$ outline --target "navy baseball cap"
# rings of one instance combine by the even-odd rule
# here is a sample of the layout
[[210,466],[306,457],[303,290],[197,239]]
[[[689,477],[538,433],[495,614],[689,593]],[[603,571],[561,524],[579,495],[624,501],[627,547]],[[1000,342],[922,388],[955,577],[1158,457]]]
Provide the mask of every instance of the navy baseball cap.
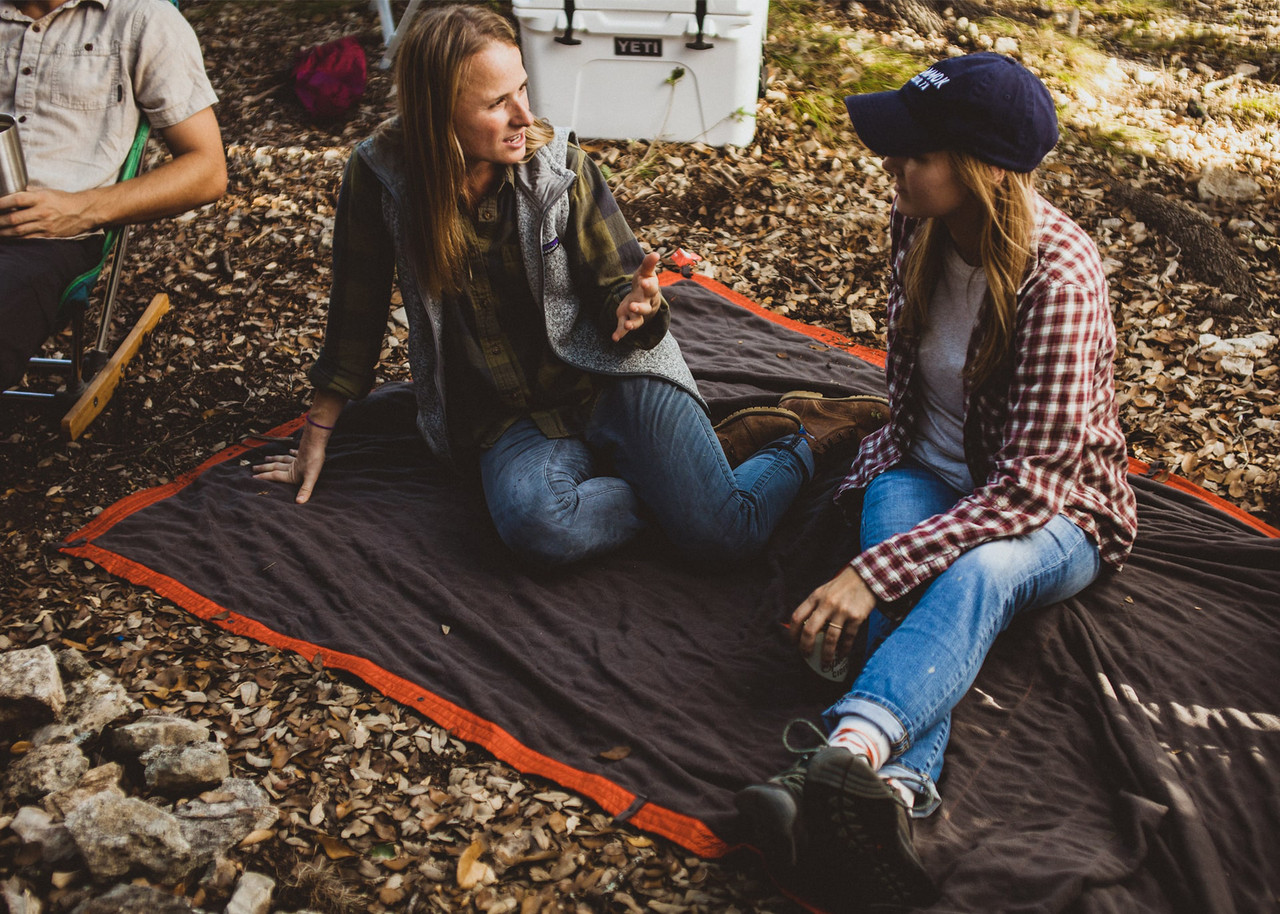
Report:
[[1031,172],[1058,141],[1058,123],[1053,101],[1043,83],[1020,63],[997,53],[983,52],[941,60],[915,76],[898,90],[849,96],[844,100],[856,133],[872,152],[880,156],[911,156],[947,149],[969,153],[981,161],[1016,172]]

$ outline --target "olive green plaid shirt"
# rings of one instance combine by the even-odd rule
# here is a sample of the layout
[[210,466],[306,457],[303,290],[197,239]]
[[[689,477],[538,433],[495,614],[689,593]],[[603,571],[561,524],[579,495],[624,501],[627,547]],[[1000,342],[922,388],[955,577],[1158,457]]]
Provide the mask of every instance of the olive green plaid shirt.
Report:
[[[519,243],[513,169],[509,169],[502,184],[463,217],[469,242],[465,268],[469,277],[461,293],[445,297],[442,351],[452,441],[461,448],[490,446],[513,422],[528,416],[552,439],[580,433],[595,398],[594,377],[558,359],[547,340],[543,317],[530,288]],[[309,376],[314,386],[353,398],[363,397],[372,386],[383,339],[395,262],[393,237],[382,216],[382,184],[358,154],[348,162],[339,201],[334,240],[334,272],[325,345]],[[566,164],[577,176],[570,193],[570,226],[562,240],[568,246],[584,313],[595,313],[606,335],[615,329],[617,307],[630,289],[631,274],[644,256],[595,163],[577,147],[570,146]],[[656,345],[668,329],[669,311],[664,301],[661,312],[618,344],[648,348]]]

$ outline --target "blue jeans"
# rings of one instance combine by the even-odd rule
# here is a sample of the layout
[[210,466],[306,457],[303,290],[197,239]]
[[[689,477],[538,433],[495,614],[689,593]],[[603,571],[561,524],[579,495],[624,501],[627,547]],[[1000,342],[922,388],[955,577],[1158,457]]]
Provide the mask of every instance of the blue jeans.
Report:
[[[928,815],[941,802],[936,787],[950,730],[950,712],[970,688],[996,636],[1007,627],[1016,613],[1067,599],[1093,581],[1099,570],[1099,551],[1092,538],[1061,514],[1030,534],[988,541],[967,551],[929,584],[915,605],[897,627],[877,609],[868,618],[867,658],[849,693],[823,714],[830,728],[846,715],[857,714],[880,726],[891,740],[891,759],[880,772],[898,779],[918,793],[914,815]],[[951,508],[963,495],[931,471],[909,460],[879,475],[866,490],[862,512],[861,541],[865,549]]]
[[745,558],[760,550],[814,468],[808,441],[796,433],[773,442],[732,470],[704,409],[688,392],[665,380],[643,376],[615,379],[600,393],[582,437],[547,439],[529,419],[517,421],[480,458],[480,469],[488,508],[502,540],[518,555],[541,564],[567,564],[616,549],[655,527],[687,558],[717,562]]

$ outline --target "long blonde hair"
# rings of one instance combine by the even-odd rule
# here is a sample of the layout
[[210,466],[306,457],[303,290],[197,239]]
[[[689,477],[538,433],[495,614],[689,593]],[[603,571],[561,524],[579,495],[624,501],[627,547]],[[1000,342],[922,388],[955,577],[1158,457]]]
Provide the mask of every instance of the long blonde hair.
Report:
[[[465,187],[466,160],[454,127],[454,114],[470,59],[493,42],[519,47],[512,22],[486,6],[460,3],[435,5],[417,16],[406,33],[396,58],[395,76],[409,206],[406,213],[409,242],[420,280],[434,296],[460,289],[460,269],[466,254],[466,240],[457,202]],[[551,140],[551,128],[541,120],[527,131],[527,157]]]
[[[1016,327],[1017,293],[1034,256],[1035,195],[1033,173],[1003,172],[1003,177],[990,166],[965,152],[948,151],[955,177],[975,196],[982,214],[979,242],[980,260],[988,286],[984,310],[987,318],[977,329],[979,340],[974,360],[965,366],[965,377],[971,386],[979,386],[1003,365],[1010,354]],[[949,238],[947,227],[940,219],[930,219],[921,227],[905,258],[903,283],[905,300],[900,329],[909,336],[918,336],[924,329],[930,301],[942,271],[942,264]]]

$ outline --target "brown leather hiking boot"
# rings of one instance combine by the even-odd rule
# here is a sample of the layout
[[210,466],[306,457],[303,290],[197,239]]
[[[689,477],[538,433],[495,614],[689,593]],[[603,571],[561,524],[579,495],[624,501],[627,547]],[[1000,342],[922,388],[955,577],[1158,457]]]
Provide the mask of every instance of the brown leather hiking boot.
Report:
[[797,433],[800,429],[801,419],[791,410],[774,407],[750,407],[733,413],[714,427],[730,466],[735,468],[766,445],[784,436]]
[[882,397],[869,395],[860,395],[837,398],[828,398],[816,392],[804,391],[792,391],[782,396],[779,406],[799,416],[816,459],[833,452],[852,452],[867,435],[877,430],[887,422],[889,415],[888,400]]

